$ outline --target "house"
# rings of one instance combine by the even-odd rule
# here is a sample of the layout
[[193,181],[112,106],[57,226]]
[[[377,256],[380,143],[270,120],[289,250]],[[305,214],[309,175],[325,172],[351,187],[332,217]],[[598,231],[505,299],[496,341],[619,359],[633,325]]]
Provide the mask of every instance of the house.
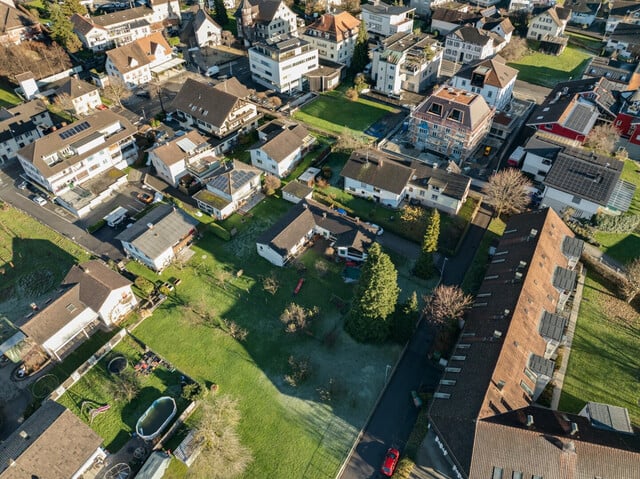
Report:
[[640,6],[636,0],[613,0],[608,3],[607,21],[606,19],[605,35],[611,34],[619,23],[636,24],[640,24]]
[[434,83],[440,74],[443,52],[442,46],[433,38],[425,34],[398,33],[380,41],[373,51],[371,75],[375,83],[374,89],[388,95],[399,95],[403,89],[418,93]]
[[304,200],[308,200],[312,198],[313,188],[302,182],[298,181],[291,181],[282,188],[282,196],[284,200],[297,204]]
[[624,163],[607,156],[600,155],[587,150],[567,147],[558,153],[543,181],[544,189],[541,201],[541,206],[548,206],[559,212],[567,208],[575,210],[573,217],[590,219],[594,215],[599,213],[618,215],[625,212],[629,209],[635,189],[634,185],[620,179]]
[[597,0],[596,1],[578,0],[569,0],[564,3],[563,7],[571,10],[570,22],[576,24],[584,26],[590,26],[594,22],[599,11],[602,5],[601,1]]
[[110,329],[121,319],[135,308],[138,302],[131,289],[131,282],[111,269],[101,261],[93,260],[73,266],[61,283],[61,294],[25,323],[21,328],[22,332],[33,342],[37,344],[53,358],[59,361],[81,344],[97,329]]
[[107,58],[105,68],[108,75],[124,83],[129,90],[150,82],[153,78],[170,71],[177,72],[185,60],[173,57],[172,49],[159,31],[148,36],[141,38],[120,47],[107,51]]
[[315,138],[308,131],[305,127],[299,124],[281,124],[272,122],[259,130],[260,143],[249,150],[251,155],[251,162],[254,167],[281,178],[286,177],[301,160],[315,142]]
[[514,12],[531,12],[534,7],[534,2],[531,0],[510,0],[508,10],[509,13]]
[[[20,163],[28,177],[58,197],[58,202],[72,210],[78,212],[75,207],[90,208],[89,201],[102,201],[104,195],[108,195],[111,187],[118,187],[118,181],[112,184],[102,184],[97,198],[89,194],[86,183],[101,176],[110,170],[122,170],[135,161],[139,155],[134,137],[137,130],[129,121],[109,110],[103,110],[92,114],[77,122],[52,132],[19,150],[17,154]],[[126,175],[115,172],[107,177],[126,181]]]
[[391,207],[398,208],[403,200],[436,209],[449,214],[457,214],[467,198],[470,186],[470,178],[449,170],[445,170],[418,162],[409,163],[398,157],[375,150],[358,150],[353,152],[341,173],[344,178],[344,190],[353,195],[374,200]]
[[202,9],[198,9],[191,23],[196,43],[200,48],[220,45],[222,36],[222,28]]
[[617,52],[618,56],[626,59],[637,60],[640,55],[640,23],[636,24],[626,23],[618,23],[609,37],[605,49],[612,52]]
[[[554,375],[555,348],[549,346],[550,342],[562,343],[568,321],[565,305],[577,282],[577,271],[572,269],[582,252],[582,241],[574,239],[574,235],[553,210],[544,209],[511,217],[491,259],[473,304],[462,324],[462,334],[444,370],[429,411],[429,420],[437,440],[452,462],[459,477],[500,477],[501,471],[475,473],[476,469],[487,462],[494,464],[499,470],[502,462],[521,460],[523,456],[503,458],[502,449],[488,450],[486,443],[492,443],[490,438],[477,439],[483,426],[497,421],[514,411],[528,407],[537,399]],[[528,450],[526,458],[537,457],[527,468],[504,469],[509,476],[519,477],[517,471],[524,470],[528,475],[522,477],[535,477],[537,465],[545,460],[546,456],[532,455]],[[557,472],[548,477],[567,477]]]
[[529,27],[527,31],[527,39],[540,42],[540,50],[552,54],[559,55],[563,51],[569,39],[564,34],[565,29],[571,15],[571,9],[560,7],[554,5],[545,9],[530,20]]
[[640,89],[633,91],[629,91],[620,93],[620,103],[614,123],[615,126],[623,137],[628,138],[630,143],[636,145],[640,145]]
[[247,212],[265,197],[260,193],[261,187],[261,171],[251,166],[236,160],[219,164],[219,167],[204,180],[205,187],[194,195],[198,208],[219,220],[223,220],[236,211],[240,210]]
[[479,20],[485,15],[491,15],[496,9],[484,10],[472,7],[468,4],[464,4],[453,2],[440,5],[433,9],[431,20],[431,31],[436,32],[440,35],[446,37],[449,33],[463,25],[476,25]]
[[505,109],[511,102],[513,94],[513,90],[517,77],[518,71],[511,67],[507,66],[505,60],[498,55],[490,59],[485,59],[464,67],[455,74],[451,79],[451,83],[453,87],[473,93],[480,94],[489,106],[501,110]]
[[121,232],[115,239],[121,242],[126,255],[142,263],[155,271],[161,271],[177,258],[181,251],[192,243],[197,232],[196,228],[198,221],[186,213],[167,204],[160,204],[137,221],[130,227]]
[[528,120],[527,125],[552,134],[581,142],[585,141],[586,137],[598,120],[611,121],[615,118],[614,108],[616,103],[613,93],[614,85],[604,78],[591,79],[577,80],[558,83],[545,99],[543,103],[535,108]]
[[[450,0],[409,0],[408,6],[416,11],[413,13],[419,17],[432,17],[436,9],[442,5],[449,3],[451,3]],[[434,30],[432,27],[432,31]]]
[[202,132],[210,134],[220,139],[217,149],[218,154],[229,149],[235,142],[239,132],[248,131],[254,128],[261,116],[258,112],[255,105],[248,101],[249,93],[247,89],[233,77],[212,87],[204,83],[191,79],[187,79],[171,104],[170,111],[175,112],[174,118],[184,125],[197,128]]
[[493,56],[503,49],[508,43],[505,39],[496,33],[477,28],[469,25],[458,27],[458,28],[447,34],[445,44],[444,59],[458,63],[466,64]]
[[531,176],[535,182],[541,183],[544,180],[557,156],[567,145],[562,143],[560,138],[554,135],[547,135],[537,131],[527,142],[523,149],[523,156],[521,160],[521,170]]
[[592,57],[583,72],[583,79],[591,78],[596,79],[602,77],[606,78],[612,85],[613,90],[623,92],[640,88],[640,62],[630,63],[602,57]]
[[102,103],[99,92],[99,90],[96,86],[75,77],[68,77],[60,82],[56,83],[56,88],[54,94],[55,97],[61,98],[65,101],[70,101],[76,115],[84,115],[89,113]]
[[0,164],[16,159],[18,150],[32,143],[43,136],[43,131],[53,126],[49,112],[45,104],[40,100],[33,100],[11,108],[0,108]]
[[323,60],[317,68],[310,70],[303,74],[302,81],[305,89],[307,89],[311,92],[323,92],[333,90],[339,86],[342,72],[346,66],[338,63],[332,63],[327,60]]
[[380,39],[390,36],[397,33],[407,33],[413,31],[413,17],[415,9],[401,5],[391,5],[377,0],[373,0],[373,3],[366,3],[361,5],[361,18],[365,25],[368,32],[373,38]]
[[297,16],[287,5],[283,0],[242,0],[234,15],[236,19],[237,26],[238,38],[243,39],[247,46],[259,41],[266,41],[282,35],[286,35],[294,37],[298,36]]
[[501,0],[475,0],[474,3],[482,7],[490,7],[496,5],[501,2],[499,1]]
[[179,0],[149,0],[148,4],[152,11],[151,23],[160,23],[165,27],[179,26],[181,22],[181,8]]
[[441,87],[411,112],[410,117],[410,134],[412,143],[418,148],[431,151],[459,162],[469,157],[490,131],[491,123],[496,109],[489,106],[480,94],[472,93],[451,87]]
[[307,200],[297,204],[286,213],[283,217],[257,239],[256,245],[258,254],[276,266],[282,267],[303,251],[306,244],[315,237],[318,236],[328,240],[338,256],[344,259],[360,262],[366,260],[368,249],[375,239],[375,233],[374,228],[360,221],[341,214],[330,208],[312,200]]
[[27,10],[21,6],[16,7],[14,0],[0,0],[0,46],[6,46],[17,45],[26,40],[30,40],[32,36],[39,34],[39,27]]
[[312,47],[318,50],[318,55],[320,60],[326,60],[346,65],[350,65],[360,24],[360,21],[347,12],[334,13],[330,12],[322,15],[314,22],[306,27],[303,37]]
[[305,83],[304,74],[318,68],[319,64],[318,50],[305,40],[287,35],[283,35],[266,40],[257,42],[248,50],[251,71],[253,80],[280,93],[290,93],[303,90]]
[[146,37],[158,28],[152,28],[153,10],[143,6],[128,9],[93,17],[74,14],[71,18],[74,32],[86,48],[96,51],[102,51],[128,44],[139,38]]
[[508,17],[494,16],[488,16],[485,15],[476,23],[476,27],[496,34],[505,40],[506,44],[510,42],[512,34],[515,29],[513,25]]
[[107,453],[101,448],[102,438],[85,423],[70,411],[55,401],[47,400],[30,416],[4,441],[0,445],[0,479],[30,479],[37,477],[52,479],[65,479],[81,477],[95,465],[105,459]]

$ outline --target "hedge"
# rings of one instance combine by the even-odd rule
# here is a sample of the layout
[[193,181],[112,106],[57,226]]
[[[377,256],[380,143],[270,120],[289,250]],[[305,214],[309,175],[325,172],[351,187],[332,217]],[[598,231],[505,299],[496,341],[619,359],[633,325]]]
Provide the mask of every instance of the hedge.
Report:
[[102,219],[100,220],[94,224],[87,227],[87,231],[90,233],[93,233],[106,225],[106,220]]
[[227,241],[231,240],[231,234],[229,231],[219,224],[215,222],[212,222],[207,225],[210,229],[212,233],[222,240]]

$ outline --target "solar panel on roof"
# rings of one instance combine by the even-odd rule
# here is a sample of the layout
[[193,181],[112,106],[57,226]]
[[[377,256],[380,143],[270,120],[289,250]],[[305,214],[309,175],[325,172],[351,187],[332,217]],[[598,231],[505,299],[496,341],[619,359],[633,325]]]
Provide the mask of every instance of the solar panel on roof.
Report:
[[76,125],[72,126],[72,127],[65,131],[60,133],[59,135],[61,139],[66,139],[75,135],[80,132],[90,128],[90,124],[85,121]]
[[179,148],[185,152],[193,151],[193,150],[197,148],[197,145],[192,141],[188,138],[182,138],[176,142]]

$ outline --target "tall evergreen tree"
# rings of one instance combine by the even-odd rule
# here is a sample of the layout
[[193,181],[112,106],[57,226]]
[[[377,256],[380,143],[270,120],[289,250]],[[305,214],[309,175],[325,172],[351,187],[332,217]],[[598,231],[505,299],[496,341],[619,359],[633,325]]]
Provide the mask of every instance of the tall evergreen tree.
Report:
[[224,4],[224,0],[214,0],[214,7],[215,13],[214,20],[223,28],[228,22],[228,18],[226,8]]
[[414,274],[421,278],[427,278],[433,273],[434,261],[433,254],[437,251],[440,232],[440,215],[438,210],[434,208],[430,214],[422,245],[420,256],[417,261],[414,270]]
[[390,317],[395,309],[399,291],[397,283],[397,271],[388,255],[383,252],[379,244],[373,243],[368,252],[368,257],[362,269],[359,283],[354,296],[351,310],[345,321],[345,329],[355,340],[363,342],[381,342],[388,338],[390,326]]
[[353,72],[361,72],[369,62],[368,47],[368,34],[366,28],[365,22],[361,20],[360,24],[358,34],[354,48],[351,64],[351,68]]
[[73,31],[73,25],[69,17],[65,14],[60,5],[56,4],[52,4],[50,8],[51,15],[50,16],[52,24],[51,31],[52,38],[66,49],[69,53],[74,53],[81,49],[82,45],[77,36]]
[[61,5],[61,9],[64,14],[69,17],[76,13],[82,15],[86,15],[87,11],[86,7],[80,3],[80,0],[65,0]]

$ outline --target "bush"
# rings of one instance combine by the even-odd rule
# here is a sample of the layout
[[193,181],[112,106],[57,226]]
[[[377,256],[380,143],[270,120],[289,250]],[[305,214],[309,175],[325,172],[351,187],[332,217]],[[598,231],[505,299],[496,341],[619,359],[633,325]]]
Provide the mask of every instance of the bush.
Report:
[[138,276],[134,282],[135,286],[139,289],[144,296],[147,297],[152,293],[155,288],[152,282],[142,276]]
[[208,225],[212,233],[216,236],[224,241],[228,241],[231,240],[231,233],[222,226],[215,222],[213,222]]
[[329,179],[332,177],[333,172],[330,166],[323,166],[322,169],[322,177],[328,180]]
[[603,232],[616,233],[632,233],[640,224],[640,215],[628,215],[612,216],[599,214],[594,217],[594,222],[596,229]]
[[264,179],[264,191],[267,196],[270,196],[274,194],[276,190],[280,188],[281,184],[281,180],[277,177],[273,175],[266,175]]
[[353,101],[357,101],[359,96],[358,91],[354,88],[350,88],[346,90],[345,95],[349,100]]
[[185,399],[189,401],[193,401],[197,399],[202,396],[203,390],[199,383],[195,382],[187,384],[183,386],[181,396]]
[[102,219],[100,220],[94,224],[87,227],[87,231],[91,234],[100,229],[106,225],[106,220]]
[[405,452],[407,456],[413,460],[415,460],[417,452],[429,429],[428,409],[425,405],[420,411],[418,417],[411,433],[407,441]]

